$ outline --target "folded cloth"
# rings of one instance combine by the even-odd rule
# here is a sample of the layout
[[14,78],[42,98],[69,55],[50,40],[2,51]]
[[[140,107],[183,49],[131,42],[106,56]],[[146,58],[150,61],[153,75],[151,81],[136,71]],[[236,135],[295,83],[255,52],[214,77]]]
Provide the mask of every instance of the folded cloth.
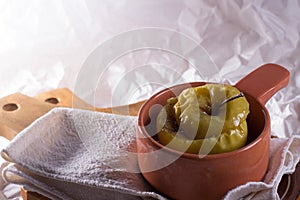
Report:
[[[12,199],[17,200],[21,195],[20,185],[17,185],[9,183],[4,180],[3,179],[1,175],[0,180],[0,199]],[[9,144],[9,140],[1,136],[0,137],[0,152],[4,148]],[[1,171],[10,163],[6,162],[4,162],[6,161],[0,157],[0,171]]]
[[[135,152],[136,147],[135,136],[136,117],[125,116],[57,107],[36,121],[16,136],[0,154],[10,163],[2,172],[3,178],[10,182],[23,185],[26,189],[40,193],[52,199],[158,199],[168,199],[160,194],[145,181],[138,169],[137,158]],[[291,138],[271,139],[270,165],[267,174],[262,182],[250,182],[240,186],[228,192],[224,199],[239,199],[243,197],[250,199],[279,199],[277,188],[283,174],[294,172],[300,156],[300,137],[295,136]]]

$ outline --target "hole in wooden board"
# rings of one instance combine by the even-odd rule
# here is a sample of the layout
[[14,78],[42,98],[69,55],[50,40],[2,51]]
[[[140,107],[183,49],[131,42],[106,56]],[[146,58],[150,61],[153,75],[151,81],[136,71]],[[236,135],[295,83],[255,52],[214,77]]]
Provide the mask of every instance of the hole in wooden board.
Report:
[[58,104],[60,102],[58,98],[54,97],[49,97],[51,98],[47,98],[45,101],[45,102],[53,104]]
[[14,111],[20,108],[19,107],[16,103],[7,103],[9,104],[5,104],[2,108],[3,110],[11,112],[12,111]]

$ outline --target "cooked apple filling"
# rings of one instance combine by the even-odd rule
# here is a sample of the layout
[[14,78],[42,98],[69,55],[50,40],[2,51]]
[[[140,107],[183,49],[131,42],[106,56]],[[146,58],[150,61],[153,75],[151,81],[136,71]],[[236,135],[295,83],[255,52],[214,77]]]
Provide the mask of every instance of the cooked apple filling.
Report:
[[160,112],[157,119],[158,139],[160,143],[176,150],[190,153],[213,154],[232,151],[243,147],[246,143],[248,131],[246,119],[249,112],[249,104],[245,96],[236,88],[232,86],[223,84],[204,84],[206,85],[186,89],[177,97],[173,97],[167,100],[167,104]]

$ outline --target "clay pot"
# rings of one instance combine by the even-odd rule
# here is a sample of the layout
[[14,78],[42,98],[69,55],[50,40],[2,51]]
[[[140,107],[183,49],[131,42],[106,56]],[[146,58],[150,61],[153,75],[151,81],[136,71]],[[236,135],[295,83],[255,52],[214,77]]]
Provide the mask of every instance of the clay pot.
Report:
[[180,152],[166,147],[160,144],[155,136],[156,132],[156,127],[155,120],[161,107],[165,105],[168,98],[179,95],[181,91],[189,87],[199,86],[205,84],[204,82],[195,82],[178,85],[161,91],[152,96],[141,108],[138,115],[137,137],[138,163],[141,171],[144,177],[154,188],[167,197],[174,199],[220,199],[230,190],[242,184],[252,181],[261,181],[266,173],[268,166],[270,142],[270,117],[265,104],[276,92],[288,84],[289,76],[289,72],[284,68],[275,64],[267,64],[260,67],[239,81],[235,86],[244,93],[250,105],[250,113],[247,119],[248,129],[248,140],[246,145],[242,148],[231,152],[218,154],[206,155],[199,155]]

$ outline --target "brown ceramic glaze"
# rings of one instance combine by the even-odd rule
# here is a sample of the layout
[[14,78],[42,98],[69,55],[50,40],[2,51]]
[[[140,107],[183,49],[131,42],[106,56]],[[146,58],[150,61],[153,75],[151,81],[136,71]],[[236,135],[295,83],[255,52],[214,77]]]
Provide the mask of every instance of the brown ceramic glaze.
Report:
[[[150,98],[141,108],[138,115],[137,139],[138,155],[138,161],[140,169],[145,179],[155,188],[165,196],[175,199],[220,199],[231,189],[250,181],[259,181],[263,178],[268,166],[269,151],[270,143],[270,117],[268,112],[264,105],[276,92],[288,84],[289,76],[289,72],[281,66],[274,64],[266,64],[251,73],[238,82],[235,86],[245,94],[247,99],[250,104],[250,113],[247,119],[248,127],[248,141],[245,147],[231,152],[204,156],[200,158],[199,155],[184,153],[162,146],[155,138],[155,119],[159,111],[156,104],[165,105],[168,98],[179,95],[181,91],[189,87],[199,86],[205,84],[204,82],[196,82],[178,85],[161,91]],[[175,156],[179,157],[174,162],[157,170],[151,171],[151,169],[156,169],[158,164]],[[157,156],[153,151],[160,150],[162,156]]]

